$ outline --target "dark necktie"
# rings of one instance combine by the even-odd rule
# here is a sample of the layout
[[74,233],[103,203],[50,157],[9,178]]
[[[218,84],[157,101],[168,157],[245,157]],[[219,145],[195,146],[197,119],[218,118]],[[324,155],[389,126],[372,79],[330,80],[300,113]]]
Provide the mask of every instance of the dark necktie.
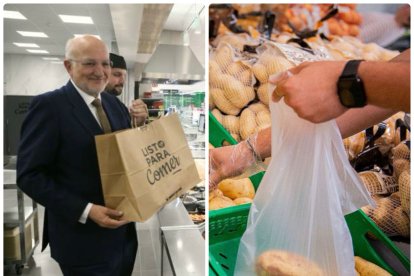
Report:
[[109,133],[112,131],[111,128],[109,121],[103,108],[101,103],[100,99],[96,98],[92,103],[92,105],[96,107],[98,119],[102,128],[104,132],[105,133]]

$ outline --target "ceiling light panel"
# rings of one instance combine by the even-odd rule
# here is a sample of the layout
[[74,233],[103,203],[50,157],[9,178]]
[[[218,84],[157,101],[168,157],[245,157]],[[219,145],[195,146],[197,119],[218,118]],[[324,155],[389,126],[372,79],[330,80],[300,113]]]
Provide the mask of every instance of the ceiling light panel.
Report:
[[57,57],[42,57],[43,60],[58,61],[59,61],[61,60]]
[[94,23],[91,17],[87,16],[83,16],[65,15],[59,15],[59,16],[63,22],[68,23],[85,24],[94,24]]
[[[74,34],[74,37],[78,37],[83,36],[88,34]],[[101,40],[102,40],[100,36],[98,35],[91,35],[93,36]]]
[[45,33],[41,32],[34,32],[22,31],[18,31],[16,32],[23,36],[28,37],[48,37]]
[[4,18],[12,19],[27,20],[27,19],[24,15],[17,11],[12,11],[4,10],[4,14],[3,12]]
[[25,50],[31,53],[48,54],[49,52],[46,50],[39,50],[27,49]]
[[35,48],[39,48],[39,45],[38,45],[34,43],[21,43],[13,42],[13,44],[19,47]]

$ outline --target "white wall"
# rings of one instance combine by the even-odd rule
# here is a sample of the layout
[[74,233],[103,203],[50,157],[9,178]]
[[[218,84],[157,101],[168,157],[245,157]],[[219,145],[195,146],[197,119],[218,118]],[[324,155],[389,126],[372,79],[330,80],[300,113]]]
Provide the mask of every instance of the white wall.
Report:
[[[57,89],[66,84],[69,80],[69,76],[63,64],[54,64],[49,61],[44,60],[39,56],[28,55],[8,54],[4,54],[4,95],[36,95]],[[133,72],[128,72],[128,73],[123,93],[119,98],[123,103],[129,103],[133,100],[134,86],[134,81],[130,82],[129,80],[134,80],[134,76]]]
[[54,64],[49,61],[44,60],[39,56],[28,55],[8,54],[4,54],[4,95],[37,95],[60,87],[66,84],[69,79],[69,76],[63,64]]

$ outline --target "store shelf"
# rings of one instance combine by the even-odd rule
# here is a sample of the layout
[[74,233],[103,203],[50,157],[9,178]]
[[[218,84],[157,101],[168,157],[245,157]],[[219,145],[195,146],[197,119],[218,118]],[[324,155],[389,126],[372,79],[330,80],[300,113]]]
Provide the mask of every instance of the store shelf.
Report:
[[145,101],[158,100],[164,100],[164,98],[141,98],[141,101],[142,99],[145,103]]

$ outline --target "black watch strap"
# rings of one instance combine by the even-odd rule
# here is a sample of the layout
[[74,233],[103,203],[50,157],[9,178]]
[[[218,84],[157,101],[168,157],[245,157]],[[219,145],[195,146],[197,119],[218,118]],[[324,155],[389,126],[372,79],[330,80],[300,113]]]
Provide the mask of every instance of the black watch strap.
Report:
[[366,98],[365,91],[362,79],[358,76],[358,68],[362,60],[351,60],[347,62],[337,83],[337,90],[340,102],[344,106],[348,108],[361,107],[366,106]]
[[351,60],[347,62],[343,71],[341,77],[353,77],[356,75],[359,65],[363,60]]

